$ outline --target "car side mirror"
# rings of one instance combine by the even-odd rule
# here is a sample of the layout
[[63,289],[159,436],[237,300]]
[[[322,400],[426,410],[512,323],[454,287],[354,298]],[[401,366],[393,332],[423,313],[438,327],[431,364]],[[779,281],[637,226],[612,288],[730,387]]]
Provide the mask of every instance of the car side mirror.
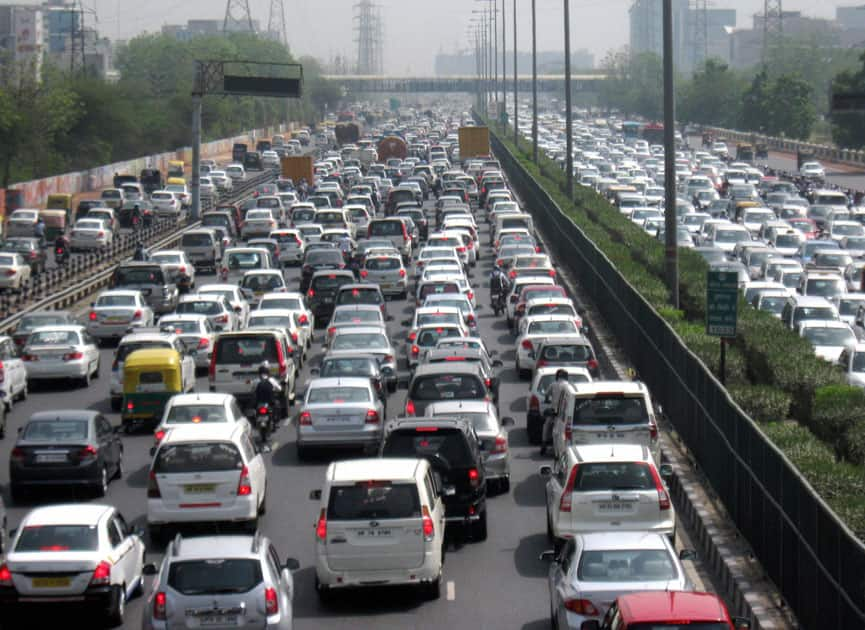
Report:
[[515,422],[514,418],[510,417],[505,417],[501,419],[501,425],[504,427],[510,427],[515,426]]
[[142,574],[148,576],[153,576],[157,574],[158,570],[157,566],[153,563],[146,563],[142,568]]
[[544,465],[539,468],[539,474],[542,478],[549,479],[552,475],[552,467],[548,465]]
[[581,623],[580,630],[600,630],[601,626],[599,620],[588,620]]
[[321,500],[322,493],[321,489],[311,490],[309,496],[310,500],[319,501]]
[[666,480],[673,478],[674,473],[672,465],[668,464],[662,464],[659,468],[659,472],[660,476]]
[[695,550],[689,549],[682,549],[679,553],[679,558],[682,560],[696,560],[697,554]]
[[503,367],[504,364],[502,360],[498,359],[494,359],[492,362],[492,366],[495,367]]
[[300,568],[300,564],[298,560],[294,558],[286,558],[284,565],[283,564],[284,569],[291,571],[295,571]]
[[554,561],[556,557],[555,550],[549,549],[540,553],[538,557],[539,561]]

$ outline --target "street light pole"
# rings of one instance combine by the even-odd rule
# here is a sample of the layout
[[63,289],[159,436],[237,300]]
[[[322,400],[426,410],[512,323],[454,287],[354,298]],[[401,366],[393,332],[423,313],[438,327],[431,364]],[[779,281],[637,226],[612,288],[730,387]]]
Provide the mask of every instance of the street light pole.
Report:
[[507,21],[506,16],[506,0],[502,0],[502,9],[501,13],[502,17],[502,105],[503,116],[501,121],[503,125],[507,114],[507,89],[506,46],[506,25]]
[[499,95],[498,91],[499,87],[498,70],[498,38],[497,14],[498,12],[496,0],[491,0],[492,4],[491,8],[492,16],[491,29],[490,36],[493,47],[492,56],[493,54],[494,72],[494,84],[495,102],[499,103]]
[[675,114],[673,60],[672,0],[663,0],[663,61],[664,105],[664,153],[665,175],[665,269],[671,304],[675,308],[679,308],[678,263],[676,199],[675,138]]
[[[569,4],[570,0],[564,0],[564,20],[565,42],[565,94],[566,116],[566,192],[569,200],[573,198],[574,191],[573,180],[573,144],[572,129],[573,125],[572,114],[571,91],[571,63],[570,40],[570,17]],[[665,2],[670,2],[670,0],[665,0]]]
[[531,0],[532,20],[532,131],[533,153],[533,159],[536,165],[538,162],[538,112],[537,89],[537,66],[536,21],[536,0]]
[[519,148],[519,130],[518,97],[518,51],[517,28],[517,0],[513,0],[513,33],[514,87],[513,99],[514,113],[513,125],[514,131],[514,142],[517,149]]

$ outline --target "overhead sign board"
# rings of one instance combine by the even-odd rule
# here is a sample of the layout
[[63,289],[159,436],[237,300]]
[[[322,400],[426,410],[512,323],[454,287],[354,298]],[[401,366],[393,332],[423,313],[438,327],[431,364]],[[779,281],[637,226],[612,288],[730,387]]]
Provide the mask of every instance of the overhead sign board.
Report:
[[225,74],[223,78],[223,90],[226,94],[254,96],[300,98],[302,91],[302,78],[286,78],[251,76],[242,76]]
[[714,271],[710,270],[707,274],[706,335],[729,338],[735,337],[737,324],[738,286],[738,273],[733,271]]

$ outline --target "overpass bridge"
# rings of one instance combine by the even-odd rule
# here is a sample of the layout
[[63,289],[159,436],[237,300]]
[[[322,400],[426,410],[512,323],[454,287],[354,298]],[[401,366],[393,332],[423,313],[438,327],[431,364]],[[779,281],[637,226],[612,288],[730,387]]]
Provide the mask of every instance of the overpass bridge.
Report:
[[[339,85],[348,92],[357,93],[405,93],[428,92],[455,93],[476,93],[479,87],[479,78],[473,75],[458,76],[424,77],[357,75],[324,75],[324,78]],[[600,84],[607,76],[600,74],[571,74],[572,91],[598,93]],[[564,74],[545,74],[537,76],[537,89],[542,92],[564,92]],[[517,79],[519,92],[526,93],[532,90],[532,75],[518,75]],[[513,89],[513,75],[506,77],[506,89]]]

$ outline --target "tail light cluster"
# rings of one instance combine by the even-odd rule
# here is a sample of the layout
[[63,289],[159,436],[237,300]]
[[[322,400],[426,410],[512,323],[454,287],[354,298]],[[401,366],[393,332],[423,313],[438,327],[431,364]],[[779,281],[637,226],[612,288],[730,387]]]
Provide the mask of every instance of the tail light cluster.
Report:
[[311,414],[307,411],[303,411],[300,415],[298,419],[298,424],[302,426],[311,426],[312,424]]
[[427,542],[433,542],[435,535],[435,527],[428,506],[424,505],[422,508],[422,527],[424,539]]
[[93,586],[102,586],[110,584],[111,580],[111,564],[106,561],[102,561],[96,567],[91,578],[90,585]]
[[326,540],[327,534],[327,527],[326,510],[321,508],[320,514],[316,526],[316,537],[322,542]]
[[250,480],[248,467],[244,465],[240,473],[240,475],[237,490],[237,496],[248,496],[252,494],[251,480]]
[[559,508],[559,512],[571,512],[572,508],[572,496],[579,465],[574,465],[571,469],[567,482],[560,499]]
[[643,463],[643,465],[647,466],[649,469],[655,484],[658,497],[659,511],[666,511],[671,509],[671,503],[669,495],[666,490],[656,467],[647,463]]
[[378,424],[380,421],[380,416],[376,410],[371,409],[366,412],[365,423],[368,424]]
[[156,477],[155,473],[151,470],[149,474],[147,492],[147,498],[161,498],[161,494]]
[[474,488],[479,487],[480,483],[480,475],[478,469],[474,468],[470,468],[467,474],[470,485]]
[[502,435],[500,435],[495,438],[495,441],[491,450],[491,454],[500,454],[508,452],[508,441],[506,437]]

